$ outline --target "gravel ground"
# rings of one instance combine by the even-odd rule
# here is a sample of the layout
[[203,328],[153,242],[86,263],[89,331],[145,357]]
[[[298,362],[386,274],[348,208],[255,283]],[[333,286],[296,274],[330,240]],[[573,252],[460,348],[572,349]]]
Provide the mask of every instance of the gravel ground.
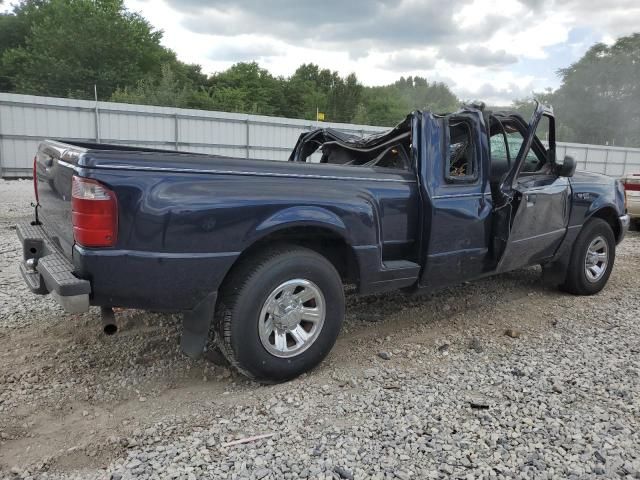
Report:
[[[19,247],[12,224],[30,214],[31,181],[0,182],[0,421],[0,478],[185,478],[290,479],[297,478],[413,479],[439,478],[640,478],[640,234],[632,231],[618,251],[614,272],[605,291],[593,297],[573,297],[541,285],[539,268],[526,269],[447,290],[432,296],[408,296],[398,293],[360,298],[349,295],[347,321],[335,349],[321,367],[293,382],[264,387],[205,360],[192,361],[179,354],[178,342],[181,326],[177,317],[130,310],[117,312],[120,333],[109,338],[101,334],[98,311],[77,315],[66,314],[49,298],[30,295],[18,275]],[[259,435],[266,436],[246,443],[231,443]]]

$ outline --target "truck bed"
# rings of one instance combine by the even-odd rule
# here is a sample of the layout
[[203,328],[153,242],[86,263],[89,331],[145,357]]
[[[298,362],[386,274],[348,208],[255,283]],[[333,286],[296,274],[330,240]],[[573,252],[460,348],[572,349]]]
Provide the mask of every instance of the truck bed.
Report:
[[[382,288],[387,280],[404,284],[416,281],[418,269],[411,261],[418,225],[409,219],[416,218],[419,204],[415,174],[407,170],[374,167],[247,159],[112,145],[46,140],[40,144],[35,166],[39,198],[39,219],[45,227],[50,241],[73,263],[75,275],[92,281],[94,303],[144,308],[171,309],[191,308],[207,293],[216,289],[233,261],[247,248],[285,223],[297,228],[306,228],[309,235],[332,234],[318,227],[330,225],[334,235],[346,237],[366,267],[367,283],[373,288]],[[108,248],[87,248],[77,244],[73,234],[71,204],[73,176],[94,180],[112,190],[117,198],[118,232],[116,245]],[[117,284],[124,278],[136,287],[134,294]]]
[[47,140],[41,144],[38,154],[37,176],[40,193],[40,215],[56,236],[57,241],[64,253],[70,256],[73,239],[69,228],[70,220],[71,177],[74,172],[91,177],[91,172],[103,171],[136,172],[188,175],[220,175],[224,177],[269,177],[332,181],[353,181],[398,182],[413,181],[413,176],[407,171],[365,166],[347,166],[319,163],[292,162],[257,159],[245,159],[213,155],[115,145],[55,140]]

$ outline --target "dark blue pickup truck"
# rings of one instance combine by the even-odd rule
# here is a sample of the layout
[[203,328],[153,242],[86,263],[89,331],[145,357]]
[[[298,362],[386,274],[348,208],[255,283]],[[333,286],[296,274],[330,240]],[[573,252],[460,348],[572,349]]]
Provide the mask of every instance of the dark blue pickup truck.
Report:
[[287,162],[245,159],[109,145],[43,140],[34,161],[36,212],[32,222],[17,226],[25,257],[20,269],[28,286],[37,294],[52,294],[67,311],[86,311],[90,305],[101,306],[107,331],[114,331],[112,307],[184,312],[183,350],[194,357],[205,351],[210,328],[216,345],[236,369],[263,382],[290,379],[316,366],[332,348],[342,324],[345,306],[343,284],[352,284],[362,294],[402,289],[431,291],[465,281],[536,264],[543,265],[543,276],[573,294],[591,295],[604,288],[613,267],[616,247],[628,227],[622,183],[606,176],[576,172],[573,158],[556,159],[554,118],[551,110],[539,104],[528,123],[519,114],[487,111],[482,105],[472,105],[450,115],[415,112],[391,131],[362,138],[323,128],[301,135]]

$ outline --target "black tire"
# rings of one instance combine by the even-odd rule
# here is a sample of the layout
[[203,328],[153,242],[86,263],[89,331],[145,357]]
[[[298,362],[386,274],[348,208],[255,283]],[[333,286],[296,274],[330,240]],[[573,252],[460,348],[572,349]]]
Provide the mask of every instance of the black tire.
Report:
[[637,231],[640,231],[640,219],[633,219],[631,222],[631,228]]
[[[613,232],[609,224],[604,220],[597,218],[593,218],[586,223],[581,230],[573,246],[565,280],[562,289],[570,293],[578,295],[592,295],[601,291],[606,284],[612,271],[615,259],[615,252],[616,244]],[[585,261],[590,244],[599,237],[606,241],[608,257],[606,267],[602,275],[596,280],[590,280],[587,276]]]
[[[310,249],[287,245],[281,245],[241,260],[240,264],[234,267],[222,288],[215,314],[216,341],[221,351],[233,366],[246,376],[264,382],[277,382],[289,380],[317,366],[327,355],[337,339],[344,317],[345,303],[343,286],[340,276],[332,264],[324,257]],[[325,312],[324,322],[313,342],[302,352],[292,357],[282,358],[275,356],[266,349],[260,337],[258,326],[261,312],[269,295],[284,282],[300,278],[313,282],[321,292],[325,301]]]

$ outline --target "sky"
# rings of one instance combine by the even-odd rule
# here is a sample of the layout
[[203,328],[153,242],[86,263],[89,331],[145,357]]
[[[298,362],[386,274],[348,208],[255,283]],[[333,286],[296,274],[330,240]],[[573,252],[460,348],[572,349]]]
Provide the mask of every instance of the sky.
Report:
[[207,74],[223,70],[240,61],[256,61],[275,75],[291,75],[299,64],[312,62],[345,75],[354,72],[364,85],[381,85],[395,82],[400,76],[419,75],[433,81],[444,81],[463,100],[479,99],[488,103],[505,105],[516,99],[531,96],[532,92],[560,86],[556,71],[579,59],[590,46],[597,42],[611,43],[618,37],[640,30],[640,0],[268,0],[125,0],[126,7],[141,14],[156,28],[164,31],[163,44],[176,52],[180,60],[201,65]]

